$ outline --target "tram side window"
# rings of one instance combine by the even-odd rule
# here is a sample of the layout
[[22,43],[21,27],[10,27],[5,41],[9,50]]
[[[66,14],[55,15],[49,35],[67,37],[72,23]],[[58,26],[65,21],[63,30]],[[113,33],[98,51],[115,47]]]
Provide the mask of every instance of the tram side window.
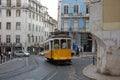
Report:
[[61,48],[67,48],[66,40],[64,39],[62,39],[61,42]]
[[47,43],[49,42],[45,43],[45,50],[49,50],[49,43]]
[[49,43],[47,41],[46,48],[48,51],[49,49]]
[[53,41],[51,41],[51,49],[53,49]]
[[59,40],[54,40],[54,48],[57,49],[59,48]]
[[71,40],[68,40],[68,47],[70,50],[71,46]]

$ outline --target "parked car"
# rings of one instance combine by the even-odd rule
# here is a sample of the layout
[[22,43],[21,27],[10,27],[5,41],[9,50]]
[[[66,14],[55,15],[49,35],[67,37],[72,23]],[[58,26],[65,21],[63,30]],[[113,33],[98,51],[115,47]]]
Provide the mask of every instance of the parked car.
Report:
[[26,57],[30,56],[30,53],[29,52],[20,50],[21,51],[15,51],[14,55],[17,57],[26,56],[28,56]]
[[42,51],[37,54],[40,56],[44,56],[44,51]]

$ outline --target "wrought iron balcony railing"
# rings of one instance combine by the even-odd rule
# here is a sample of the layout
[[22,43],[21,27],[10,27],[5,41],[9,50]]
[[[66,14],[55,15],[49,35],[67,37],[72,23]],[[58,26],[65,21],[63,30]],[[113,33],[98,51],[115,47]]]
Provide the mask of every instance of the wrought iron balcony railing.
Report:
[[89,14],[83,13],[69,13],[67,14],[61,13],[61,15],[63,18],[66,17],[89,17]]

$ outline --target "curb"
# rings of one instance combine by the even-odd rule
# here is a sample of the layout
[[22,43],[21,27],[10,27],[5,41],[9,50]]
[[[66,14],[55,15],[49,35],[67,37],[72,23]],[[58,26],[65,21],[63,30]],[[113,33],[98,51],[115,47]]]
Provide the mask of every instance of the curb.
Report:
[[[87,71],[88,67],[89,67],[93,64],[91,64],[87,66],[82,70],[83,75],[90,79],[96,80],[98,79],[94,77],[96,76],[93,77],[87,74]],[[91,74],[92,74],[92,73],[91,72]]]
[[89,65],[83,69],[83,72],[82,70],[83,75],[84,75],[89,78],[95,80],[120,80],[120,76],[118,77],[114,76],[110,76],[99,73],[96,72],[96,66],[94,66],[91,64]]
[[0,67],[1,66],[10,62],[17,60],[20,60],[17,58],[13,58],[15,59],[12,59],[2,63],[0,63]]

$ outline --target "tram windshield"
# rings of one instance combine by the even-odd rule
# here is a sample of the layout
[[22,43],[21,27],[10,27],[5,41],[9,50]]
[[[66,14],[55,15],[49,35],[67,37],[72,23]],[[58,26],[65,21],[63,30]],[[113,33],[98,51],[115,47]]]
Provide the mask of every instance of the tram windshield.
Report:
[[54,49],[71,49],[71,40],[69,39],[58,39],[54,40]]
[[64,39],[62,39],[61,42],[61,48],[67,48],[66,40]]
[[57,49],[59,48],[59,40],[54,40],[54,48]]

